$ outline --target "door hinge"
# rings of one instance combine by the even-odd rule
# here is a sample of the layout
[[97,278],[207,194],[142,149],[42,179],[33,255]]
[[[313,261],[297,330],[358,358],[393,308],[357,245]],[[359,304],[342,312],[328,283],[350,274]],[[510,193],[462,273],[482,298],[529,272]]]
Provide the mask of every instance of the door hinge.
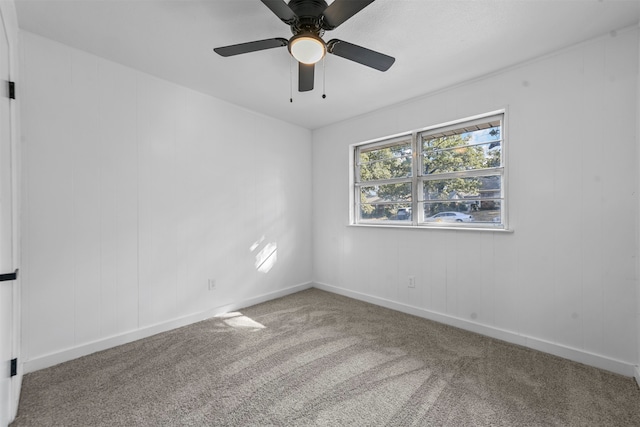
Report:
[[10,377],[16,376],[17,374],[17,358],[15,358],[10,361]]
[[10,81],[8,82],[9,98],[12,99],[16,99],[15,88],[15,82]]
[[17,279],[18,275],[19,269],[17,269],[12,273],[0,274],[0,282],[7,281],[12,281]]

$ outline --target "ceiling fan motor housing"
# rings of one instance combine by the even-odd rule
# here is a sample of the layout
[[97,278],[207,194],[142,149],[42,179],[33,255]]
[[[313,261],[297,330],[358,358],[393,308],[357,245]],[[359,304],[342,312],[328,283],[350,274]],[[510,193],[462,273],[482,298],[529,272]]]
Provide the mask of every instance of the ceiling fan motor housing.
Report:
[[328,6],[324,0],[291,0],[288,4],[292,11],[296,14],[297,18],[290,24],[292,33],[296,36],[302,33],[312,33],[319,37],[324,35],[325,29],[322,24],[323,24],[322,14]]
[[288,4],[289,8],[300,18],[305,17],[313,17],[317,19],[326,9],[328,6],[325,0],[291,0]]

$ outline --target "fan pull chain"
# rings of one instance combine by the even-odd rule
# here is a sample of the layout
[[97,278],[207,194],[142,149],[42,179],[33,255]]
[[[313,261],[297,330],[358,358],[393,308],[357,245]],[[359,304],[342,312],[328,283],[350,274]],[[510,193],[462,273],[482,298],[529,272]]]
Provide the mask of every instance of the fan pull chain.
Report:
[[292,74],[293,76],[292,65],[293,62],[291,56],[289,56],[290,68],[290,103],[293,103],[293,79]]
[[326,69],[325,60],[326,56],[322,58],[323,66],[323,91],[322,98],[325,99],[326,99]]

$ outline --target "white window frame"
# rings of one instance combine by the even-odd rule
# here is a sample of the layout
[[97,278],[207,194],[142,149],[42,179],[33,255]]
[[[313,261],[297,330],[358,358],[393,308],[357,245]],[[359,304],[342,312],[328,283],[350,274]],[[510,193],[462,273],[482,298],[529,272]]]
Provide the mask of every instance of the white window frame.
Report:
[[[350,165],[350,195],[349,224],[354,226],[375,227],[392,227],[430,229],[440,229],[500,231],[512,231],[508,229],[507,165],[507,142],[506,109],[486,113],[391,136],[354,144],[349,147]],[[500,195],[494,199],[500,201],[500,222],[443,223],[425,222],[423,194],[423,182],[430,180],[439,180],[464,177],[477,177],[480,176],[500,176]],[[466,171],[450,172],[431,175],[423,175],[422,164],[422,143],[423,137],[464,127],[499,120],[501,133],[499,141],[501,145],[500,153],[501,157],[500,166]],[[412,216],[411,221],[403,220],[368,220],[360,218],[360,186],[391,184],[395,183],[411,183],[411,204]],[[403,177],[380,180],[361,182],[359,176],[360,170],[359,165],[360,153],[362,149],[381,148],[394,145],[400,142],[411,140],[412,158],[412,172],[410,177]]]

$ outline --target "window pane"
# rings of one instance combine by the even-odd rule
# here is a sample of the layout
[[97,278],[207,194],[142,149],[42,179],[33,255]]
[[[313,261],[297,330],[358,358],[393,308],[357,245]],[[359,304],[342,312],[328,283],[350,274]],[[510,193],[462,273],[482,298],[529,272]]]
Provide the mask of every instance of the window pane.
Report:
[[502,196],[501,187],[501,177],[496,175],[491,176],[483,176],[463,178],[456,178],[440,180],[423,180],[423,201],[438,200],[462,200],[471,205],[479,206],[482,199],[490,199],[499,198]]
[[478,201],[480,202],[474,207],[466,201],[434,202],[424,202],[424,209],[425,223],[434,224],[460,223],[490,224],[497,226],[502,226],[502,220],[501,207],[502,199],[486,199]]
[[469,132],[464,129],[448,132],[452,134],[431,134],[422,136],[423,168],[424,175],[489,168],[501,166],[501,153],[500,126],[495,126]]
[[403,221],[410,222],[412,218],[411,211],[411,205],[407,203],[403,204],[360,204],[360,217],[362,221],[367,221],[371,222],[376,221],[387,221],[391,220],[396,221]]
[[402,202],[411,202],[411,183],[399,183],[397,184],[390,184],[374,186],[363,186],[360,188],[361,196],[361,201],[364,203],[377,203]]
[[362,150],[359,157],[360,173],[360,182],[367,181],[389,179],[393,178],[408,177],[412,175],[412,151],[410,142],[403,142],[400,144],[388,147],[369,150]]
[[400,183],[375,186],[360,187],[360,217],[363,219],[388,220],[411,220],[411,183]]

